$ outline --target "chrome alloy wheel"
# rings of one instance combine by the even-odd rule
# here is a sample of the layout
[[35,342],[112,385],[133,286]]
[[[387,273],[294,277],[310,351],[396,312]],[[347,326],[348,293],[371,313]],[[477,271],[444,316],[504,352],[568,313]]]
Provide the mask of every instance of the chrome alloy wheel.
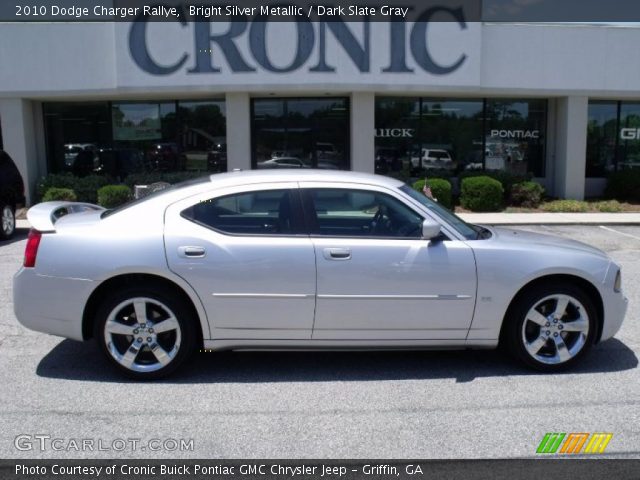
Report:
[[589,332],[589,319],[587,310],[577,299],[572,296],[564,294],[556,294],[547,296],[539,300],[528,312],[522,325],[522,339],[526,350],[531,357],[540,362],[551,365],[556,365],[564,363],[575,357],[584,348]]
[[120,365],[132,371],[139,372],[151,372],[156,371],[170,364],[180,350],[182,336],[179,323],[174,313],[165,305],[157,300],[145,297],[135,297],[124,301],[116,306],[109,314],[104,325],[104,335],[105,343],[110,354]]
[[15,228],[15,217],[12,209],[9,205],[5,205],[2,209],[1,216],[1,225],[2,231],[5,237],[10,236],[14,232]]

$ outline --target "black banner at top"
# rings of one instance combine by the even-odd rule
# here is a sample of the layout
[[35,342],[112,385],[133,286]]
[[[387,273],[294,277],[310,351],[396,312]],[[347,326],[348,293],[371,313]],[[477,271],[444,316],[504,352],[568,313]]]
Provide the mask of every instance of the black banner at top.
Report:
[[14,0],[0,2],[0,22],[95,22],[132,21],[143,19],[149,21],[202,21],[227,22],[236,20],[265,21],[423,21],[423,16],[427,13],[431,22],[457,22],[462,14],[467,22],[588,22],[619,23],[640,22],[640,2],[624,0],[517,0],[270,0]]

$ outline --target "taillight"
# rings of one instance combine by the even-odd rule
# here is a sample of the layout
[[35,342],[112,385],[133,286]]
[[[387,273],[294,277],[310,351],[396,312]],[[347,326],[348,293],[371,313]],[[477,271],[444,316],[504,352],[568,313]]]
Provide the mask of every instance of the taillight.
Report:
[[35,267],[36,258],[39,245],[42,235],[40,231],[33,229],[31,229],[29,233],[25,251],[23,266],[33,268],[31,267]]

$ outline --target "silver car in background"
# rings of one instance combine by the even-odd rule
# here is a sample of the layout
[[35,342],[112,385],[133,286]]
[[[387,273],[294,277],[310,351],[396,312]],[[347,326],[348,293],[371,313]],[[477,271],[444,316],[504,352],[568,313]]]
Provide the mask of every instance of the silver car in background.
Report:
[[579,242],[513,230],[470,225],[410,187],[394,179],[367,174],[296,169],[223,173],[177,185],[111,211],[80,203],[52,202],[35,205],[27,214],[33,228],[27,242],[24,265],[14,277],[14,302],[17,319],[28,328],[77,340],[96,339],[109,360],[123,373],[136,378],[157,378],[176,370],[195,349],[320,348],[494,348],[501,342],[522,363],[542,371],[555,371],[578,363],[592,345],[612,337],[620,328],[628,304],[621,290],[621,268],[602,251]]

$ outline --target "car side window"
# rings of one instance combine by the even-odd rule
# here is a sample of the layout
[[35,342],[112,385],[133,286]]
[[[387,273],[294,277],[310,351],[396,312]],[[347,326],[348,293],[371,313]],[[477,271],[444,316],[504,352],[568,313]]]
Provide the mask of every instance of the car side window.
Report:
[[302,233],[300,214],[300,210],[297,206],[297,194],[287,189],[246,192],[223,196],[202,201],[186,209],[181,213],[183,217],[220,232],[230,234],[285,235]]
[[402,202],[389,195],[380,192],[364,190],[320,188],[320,189],[306,189],[306,214],[310,217],[311,233],[315,235],[347,237],[380,237],[403,238],[421,238],[423,217]]

